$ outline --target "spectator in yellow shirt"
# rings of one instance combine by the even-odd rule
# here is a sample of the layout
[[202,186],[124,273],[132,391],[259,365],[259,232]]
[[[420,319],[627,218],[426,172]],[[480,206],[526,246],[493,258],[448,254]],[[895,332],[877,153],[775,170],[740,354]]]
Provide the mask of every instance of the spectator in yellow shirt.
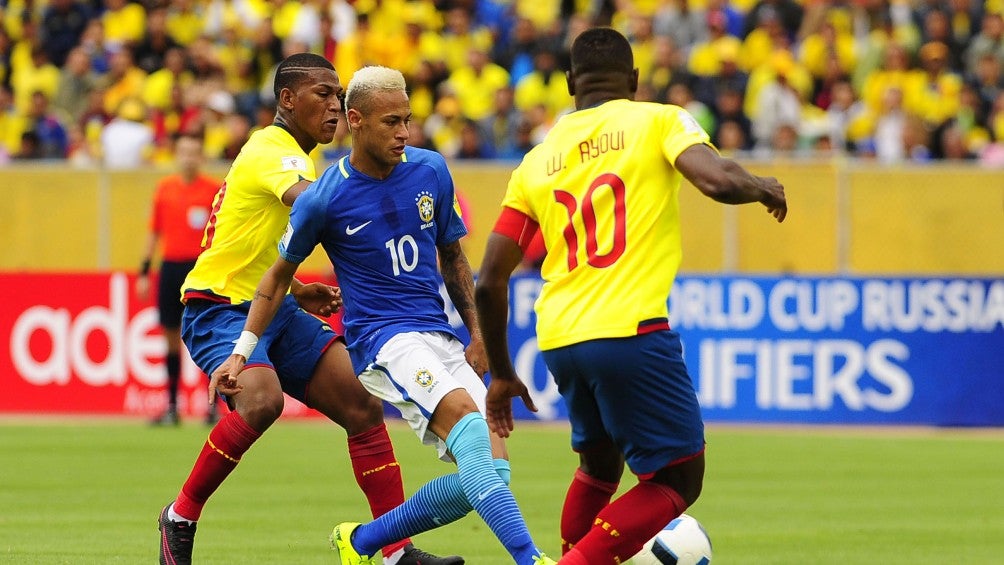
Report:
[[166,27],[171,37],[178,43],[184,46],[188,46],[198,37],[202,34],[204,25],[203,20],[204,15],[195,7],[195,0],[172,0],[168,7]]
[[129,49],[122,48],[111,55],[109,72],[106,76],[107,88],[104,95],[104,107],[107,114],[114,115],[118,113],[119,105],[125,100],[131,98],[141,98],[147,74],[134,65],[132,53]]
[[110,49],[115,49],[134,45],[141,40],[146,30],[146,11],[142,4],[130,2],[126,0],[104,0],[105,11],[102,15],[105,41]]
[[32,97],[35,92],[41,92],[50,100],[54,98],[59,87],[60,77],[60,70],[48,60],[45,50],[39,45],[34,45],[31,50],[30,60],[27,64],[21,63],[14,68],[10,83],[14,94],[15,107],[19,113],[24,114],[32,107]]
[[707,19],[709,37],[707,41],[692,46],[690,52],[688,66],[691,73],[700,76],[709,77],[717,75],[721,68],[721,53],[740,53],[743,43],[737,38],[726,33],[727,18],[724,12],[720,10],[713,10],[708,12]]
[[478,49],[486,53],[490,51],[493,42],[490,31],[486,28],[473,26],[471,15],[465,7],[457,5],[447,11],[445,19],[446,24],[441,35],[442,39],[443,56],[447,68],[451,73],[469,64],[469,52],[473,49]]
[[785,50],[792,51],[792,42],[778,15],[773,10],[766,10],[761,13],[758,25],[750,31],[743,41],[740,52],[739,63],[741,68],[749,72],[769,62],[775,52]]
[[634,14],[628,20],[628,31],[626,35],[632,48],[635,66],[639,72],[639,81],[646,84],[651,75],[654,55],[654,48],[653,21],[651,15]]
[[150,109],[165,109],[172,105],[172,92],[175,86],[187,87],[195,81],[192,75],[187,69],[184,51],[182,47],[174,47],[166,52],[163,67],[149,75],[144,83],[142,99]]
[[819,30],[807,36],[799,47],[799,59],[815,79],[821,80],[830,72],[831,60],[835,60],[843,74],[851,75],[857,60],[854,47],[854,39],[848,29],[840,28],[837,24],[840,20],[836,17],[828,17],[821,25]]
[[502,67],[490,61],[487,51],[481,48],[472,46],[468,52],[468,65],[458,68],[451,73],[447,81],[451,90],[456,94],[462,116],[476,121],[484,119],[491,114],[495,92],[509,84],[509,73]]
[[907,75],[909,71],[909,56],[906,49],[900,44],[895,42],[886,43],[882,67],[868,76],[861,87],[861,98],[871,111],[877,112],[882,108],[886,90],[893,88],[902,91],[905,85]]
[[572,109],[574,102],[568,93],[564,72],[557,68],[557,60],[554,49],[546,45],[540,45],[534,55],[534,70],[520,79],[517,83],[514,90],[516,108],[522,111],[527,111],[532,107],[538,104],[543,104],[547,109],[550,118],[553,119],[568,110]]
[[904,103],[908,111],[920,117],[929,127],[938,127],[959,112],[962,81],[960,76],[948,70],[949,58],[949,48],[945,43],[931,42],[921,48],[919,53],[922,69],[909,72],[904,85]]
[[24,129],[25,117],[14,110],[12,92],[0,82],[0,164],[6,163],[20,152],[21,134]]

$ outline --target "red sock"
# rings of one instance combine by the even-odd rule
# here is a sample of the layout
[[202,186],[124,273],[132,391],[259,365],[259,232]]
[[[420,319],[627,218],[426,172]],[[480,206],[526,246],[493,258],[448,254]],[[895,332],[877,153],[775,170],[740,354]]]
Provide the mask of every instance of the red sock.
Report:
[[686,508],[686,503],[678,493],[669,487],[647,481],[642,481],[600,512],[588,534],[571,550],[568,556],[562,558],[562,563],[587,563],[591,565],[602,565],[623,563],[640,551],[641,547],[667,523],[681,514]]
[[[356,480],[367,499],[374,519],[380,516],[404,502],[403,483],[400,466],[396,459],[385,424],[382,424],[367,431],[348,437],[348,448]],[[386,558],[409,543],[411,539],[405,539],[382,548],[383,554]]]
[[592,526],[595,518],[600,511],[609,504],[611,498],[618,488],[618,483],[602,481],[592,477],[578,468],[566,495],[560,521],[561,550],[564,555],[587,534]]
[[237,411],[230,411],[213,428],[191,472],[174,504],[174,511],[185,518],[195,521],[199,519],[203,507],[208,499],[218,488],[236,466],[242,456],[261,435],[247,424]]

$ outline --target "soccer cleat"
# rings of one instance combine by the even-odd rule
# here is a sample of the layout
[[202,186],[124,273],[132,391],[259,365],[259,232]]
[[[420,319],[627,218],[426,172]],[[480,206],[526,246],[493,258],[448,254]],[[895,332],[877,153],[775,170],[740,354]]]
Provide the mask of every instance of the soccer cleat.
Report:
[[410,543],[405,546],[403,556],[398,560],[397,565],[462,565],[466,562],[461,556],[452,556],[440,557],[429,553],[417,548]]
[[171,521],[168,515],[171,504],[167,504],[163,509],[160,515],[158,528],[161,532],[160,543],[159,561],[160,565],[191,565],[196,527],[196,523],[178,522]]
[[533,557],[534,565],[557,565],[557,562],[543,554]]
[[351,522],[344,522],[339,524],[334,528],[330,537],[331,547],[335,550],[339,557],[341,565],[375,565],[376,561],[370,556],[359,554],[354,548],[351,543],[352,532],[362,524]]
[[175,409],[169,409],[160,416],[152,420],[150,424],[154,426],[176,426],[180,424],[180,419],[178,413]]

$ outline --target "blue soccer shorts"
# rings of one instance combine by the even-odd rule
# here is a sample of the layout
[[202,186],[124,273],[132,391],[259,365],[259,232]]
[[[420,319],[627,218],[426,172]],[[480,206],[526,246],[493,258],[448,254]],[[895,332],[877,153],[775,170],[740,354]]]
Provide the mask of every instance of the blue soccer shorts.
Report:
[[644,477],[670,465],[701,453],[705,446],[704,428],[694,386],[684,363],[679,335],[670,329],[624,338],[593,340],[541,352],[567,405],[572,429],[572,449],[583,452],[592,445],[613,441],[619,448],[632,472]]
[[[290,396],[306,404],[306,390],[315,368],[324,352],[339,336],[325,323],[318,318],[300,309],[293,296],[287,294],[273,320],[260,338],[245,367],[264,366],[272,368],[278,375],[282,390]],[[182,337],[196,365],[208,375],[222,364],[233,352],[234,344],[244,327],[250,307],[250,301],[234,305],[191,298],[186,305],[182,321]]]

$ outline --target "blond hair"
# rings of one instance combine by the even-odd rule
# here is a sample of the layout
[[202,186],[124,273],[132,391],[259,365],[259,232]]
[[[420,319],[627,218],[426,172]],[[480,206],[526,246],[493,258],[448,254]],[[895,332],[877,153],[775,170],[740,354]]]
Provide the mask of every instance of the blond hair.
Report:
[[372,94],[376,92],[387,92],[406,91],[406,82],[402,73],[398,70],[382,66],[367,66],[355,71],[347,87],[345,103],[347,108],[364,108],[370,100]]

